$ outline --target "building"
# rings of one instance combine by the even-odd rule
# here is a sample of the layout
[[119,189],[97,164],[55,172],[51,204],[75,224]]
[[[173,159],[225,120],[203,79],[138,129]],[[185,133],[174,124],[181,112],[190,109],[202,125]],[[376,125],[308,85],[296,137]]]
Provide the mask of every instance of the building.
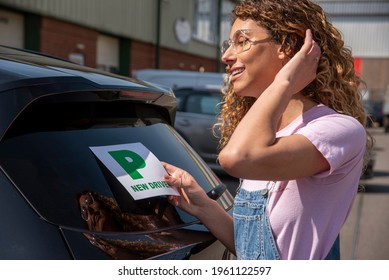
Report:
[[367,89],[365,97],[365,101],[371,112],[380,124],[384,121],[383,112],[385,101],[389,103],[389,0],[320,0],[319,3],[328,14],[334,24],[341,32],[344,38],[345,45],[351,49],[355,58],[355,67],[360,73],[362,79],[366,82]]
[[[230,23],[228,15],[232,8],[234,0],[65,0],[0,0],[0,44],[9,45],[44,52],[83,64],[128,76],[138,69],[150,68],[191,70],[216,72],[222,71],[223,67],[220,62],[219,41],[228,37]],[[355,66],[367,84],[370,99],[379,105],[384,98],[385,93],[389,94],[389,0],[317,0],[327,13],[335,26],[342,32],[346,46],[351,48],[355,57]]]
[[[133,70],[147,68],[217,71],[220,57],[218,49],[220,28],[229,28],[229,17],[218,12],[222,10],[228,13],[231,9],[232,4],[227,0],[115,0],[111,1],[103,0],[0,0],[0,44],[14,46],[47,53],[87,65],[126,75],[130,75]],[[225,21],[222,25],[216,24],[221,21]]]

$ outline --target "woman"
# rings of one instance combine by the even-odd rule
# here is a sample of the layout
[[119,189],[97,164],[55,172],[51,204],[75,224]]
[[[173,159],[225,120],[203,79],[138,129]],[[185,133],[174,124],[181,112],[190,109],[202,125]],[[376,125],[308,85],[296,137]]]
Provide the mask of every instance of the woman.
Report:
[[340,33],[329,22],[320,6],[308,0],[264,0],[240,2],[234,9],[230,39],[222,44],[222,61],[226,64],[229,85],[223,101],[219,125],[221,133],[219,160],[222,167],[231,175],[242,179],[240,187],[235,198],[233,219],[221,210],[216,202],[209,200],[190,174],[178,168],[164,163],[169,175],[165,179],[170,185],[179,188],[182,197],[171,197],[172,203],[197,217],[240,259],[339,259],[339,232],[347,217],[358,189],[359,179],[363,167],[366,145],[370,142],[365,129],[366,118],[358,88],[361,81],[355,73],[351,52],[344,48]]

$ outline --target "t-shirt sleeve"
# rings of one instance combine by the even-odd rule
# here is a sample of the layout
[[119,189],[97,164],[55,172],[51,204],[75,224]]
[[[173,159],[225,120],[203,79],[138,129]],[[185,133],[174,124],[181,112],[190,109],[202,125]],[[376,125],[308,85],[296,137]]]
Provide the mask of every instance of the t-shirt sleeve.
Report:
[[329,174],[335,173],[348,172],[341,167],[347,165],[353,165],[353,162],[359,162],[364,153],[366,145],[366,133],[364,127],[355,119],[349,116],[338,114],[334,114],[330,115],[326,115],[311,121],[305,126],[298,130],[296,133],[304,136],[309,139],[314,146],[318,149],[327,160],[330,166]]

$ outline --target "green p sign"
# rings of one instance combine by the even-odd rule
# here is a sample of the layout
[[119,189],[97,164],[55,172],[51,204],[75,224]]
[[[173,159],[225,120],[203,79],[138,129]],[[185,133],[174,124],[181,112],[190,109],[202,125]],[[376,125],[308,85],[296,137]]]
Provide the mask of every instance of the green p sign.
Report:
[[177,191],[171,187],[162,179],[167,173],[160,161],[156,156],[141,143],[140,142],[123,144],[89,147],[94,154],[98,159],[124,187],[133,198],[135,200],[139,200],[151,197],[166,195],[180,195]]
[[133,180],[141,179],[144,177],[137,171],[140,169],[145,168],[146,164],[146,163],[142,157],[138,154],[132,151],[128,150],[118,150],[116,151],[110,151],[108,152],[119,164],[129,175]]

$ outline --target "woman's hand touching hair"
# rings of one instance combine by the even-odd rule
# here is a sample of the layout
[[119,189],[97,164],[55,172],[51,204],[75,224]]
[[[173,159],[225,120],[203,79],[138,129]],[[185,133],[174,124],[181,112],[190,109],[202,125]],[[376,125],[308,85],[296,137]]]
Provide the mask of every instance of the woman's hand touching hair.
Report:
[[288,83],[289,91],[294,94],[299,92],[315,79],[317,74],[317,68],[321,53],[320,47],[313,39],[311,30],[306,30],[306,35],[303,46],[301,48],[285,65],[278,73],[275,78],[275,82],[281,83],[286,82]]

